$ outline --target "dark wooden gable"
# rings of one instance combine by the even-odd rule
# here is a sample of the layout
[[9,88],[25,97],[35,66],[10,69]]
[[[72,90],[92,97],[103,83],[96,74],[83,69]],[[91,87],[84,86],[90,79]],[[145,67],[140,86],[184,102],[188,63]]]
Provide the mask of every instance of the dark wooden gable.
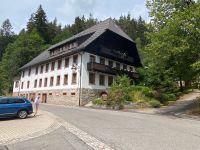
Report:
[[142,66],[140,62],[140,60],[135,43],[119,35],[109,30],[106,30],[104,33],[86,47],[84,51],[94,54],[109,58],[114,60],[138,67]]

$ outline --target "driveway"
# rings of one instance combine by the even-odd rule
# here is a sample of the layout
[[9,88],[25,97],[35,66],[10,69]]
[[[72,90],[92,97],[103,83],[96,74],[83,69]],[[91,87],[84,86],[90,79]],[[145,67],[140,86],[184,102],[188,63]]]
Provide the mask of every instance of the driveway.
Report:
[[74,132],[74,129],[70,126],[75,127],[79,132],[83,131],[85,133],[82,135],[87,135],[103,143],[112,149],[137,150],[196,150],[200,150],[200,122],[196,120],[177,118],[166,116],[154,115],[137,113],[116,111],[100,110],[60,106],[48,105],[41,105],[42,110],[47,111],[57,116],[63,122],[69,123],[68,131]]

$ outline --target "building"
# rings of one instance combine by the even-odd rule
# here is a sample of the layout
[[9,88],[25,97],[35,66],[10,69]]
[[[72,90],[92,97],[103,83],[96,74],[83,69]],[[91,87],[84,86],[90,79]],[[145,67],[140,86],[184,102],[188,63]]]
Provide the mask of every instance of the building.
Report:
[[71,105],[83,105],[97,96],[106,91],[113,82],[115,76],[121,74],[126,74],[134,79],[139,78],[134,68],[142,66],[140,60],[136,47],[136,45],[130,37],[126,34],[114,23],[112,19],[108,19],[67,39],[50,47],[24,66],[20,68],[21,74],[20,78],[15,78],[13,89],[13,95],[17,95],[24,96],[32,100],[37,94],[41,95],[42,102]]

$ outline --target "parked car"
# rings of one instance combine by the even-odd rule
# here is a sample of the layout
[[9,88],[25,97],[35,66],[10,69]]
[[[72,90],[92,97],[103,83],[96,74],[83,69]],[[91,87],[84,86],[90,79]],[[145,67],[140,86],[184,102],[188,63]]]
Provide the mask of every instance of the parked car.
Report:
[[32,113],[33,113],[32,103],[30,101],[23,97],[7,97],[1,96],[0,99],[0,118],[11,117],[17,117],[21,119],[24,119],[25,118]]

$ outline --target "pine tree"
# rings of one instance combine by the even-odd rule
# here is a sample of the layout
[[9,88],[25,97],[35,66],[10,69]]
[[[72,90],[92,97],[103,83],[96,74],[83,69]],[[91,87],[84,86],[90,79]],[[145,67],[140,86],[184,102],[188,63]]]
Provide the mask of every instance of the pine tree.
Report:
[[48,21],[46,15],[46,14],[43,9],[41,5],[40,5],[37,11],[31,15],[31,19],[30,17],[28,24],[27,25],[28,32],[32,32],[33,29],[36,29],[39,34],[44,40],[48,45],[49,43],[50,45],[51,41],[48,30],[49,26],[48,28]]
[[6,48],[9,43],[13,42],[14,38],[14,32],[12,30],[12,26],[9,20],[10,19],[6,19],[3,23],[1,28],[0,29],[0,60],[1,62],[2,56]]

